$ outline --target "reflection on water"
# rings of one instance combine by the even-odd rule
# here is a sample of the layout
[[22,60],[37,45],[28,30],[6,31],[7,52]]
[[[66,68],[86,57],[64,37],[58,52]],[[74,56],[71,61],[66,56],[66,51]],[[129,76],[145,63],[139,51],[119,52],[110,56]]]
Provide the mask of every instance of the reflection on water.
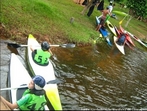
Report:
[[[58,87],[63,109],[108,109],[127,109],[125,108],[134,109],[146,109],[147,99],[147,75],[146,71],[147,67],[147,53],[135,48],[135,50],[126,49],[126,56],[122,55],[115,47],[111,48],[107,46],[98,45],[96,46],[78,47],[71,49],[67,49],[58,47],[53,49],[54,56],[55,57],[51,58],[55,69],[55,73],[58,78],[64,80],[64,83],[59,84]],[[7,55],[5,59],[7,60],[5,67],[8,67],[10,53],[7,49],[0,49],[4,52],[5,50],[6,54],[1,53],[1,57]],[[23,49],[18,49],[20,54],[24,55],[25,48],[21,48]],[[8,69],[5,70],[5,73],[3,67],[1,73],[4,74],[8,72]],[[6,82],[3,82],[3,86],[4,84]]]
[[116,109],[120,108],[124,109],[128,108],[135,109],[147,108],[146,107],[147,87],[146,83],[147,75],[146,71],[147,67],[147,52],[143,52],[139,50],[135,49],[134,51],[127,50],[126,55],[120,54],[116,48],[111,48],[115,50],[112,50],[107,47],[102,47],[98,46],[95,50],[98,50],[99,53],[95,53],[93,47],[83,47],[72,49],[65,49],[57,56],[58,60],[52,60],[54,61],[56,73],[58,74],[58,77],[64,79],[66,83],[59,84],[59,87],[61,98],[63,105],[63,109],[104,109],[108,108]]

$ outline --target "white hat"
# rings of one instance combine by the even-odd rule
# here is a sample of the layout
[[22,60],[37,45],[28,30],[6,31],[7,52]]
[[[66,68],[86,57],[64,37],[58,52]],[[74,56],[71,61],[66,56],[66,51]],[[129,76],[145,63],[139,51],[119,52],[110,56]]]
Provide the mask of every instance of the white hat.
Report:
[[110,1],[110,3],[113,3],[113,1]]

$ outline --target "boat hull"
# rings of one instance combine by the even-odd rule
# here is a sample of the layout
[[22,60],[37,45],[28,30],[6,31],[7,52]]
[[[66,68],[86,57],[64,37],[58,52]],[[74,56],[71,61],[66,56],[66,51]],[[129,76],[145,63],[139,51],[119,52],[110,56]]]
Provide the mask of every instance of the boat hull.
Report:
[[107,26],[112,33],[116,36],[117,35],[114,27],[108,19],[106,22]]
[[[112,46],[112,44],[109,37],[108,36],[108,31],[103,27],[101,27],[99,31],[105,39],[108,45],[111,46]],[[96,15],[96,24],[97,26],[100,22],[100,17],[102,16],[97,17]]]
[[[126,36],[126,42],[125,43],[130,49],[133,49],[133,47],[135,47],[135,44],[133,42],[130,36],[129,35],[128,33],[125,33],[125,30],[120,26],[120,28],[119,29],[116,26],[115,29],[117,33],[117,35],[119,37],[121,36],[121,34],[124,34]],[[132,47],[132,46],[134,46]]]
[[[135,45],[132,40],[128,33],[124,33],[126,31],[122,28],[121,24],[120,26],[120,27],[119,31],[118,29],[119,33],[123,33],[125,34],[126,38],[126,39],[131,45],[135,47]],[[120,36],[120,35],[119,34],[119,36]]]
[[104,28],[100,28],[100,30],[99,30],[102,35],[105,39],[108,45],[111,46],[112,46],[112,44],[108,36],[108,33],[106,29]]
[[[26,85],[30,82],[32,78],[31,77],[21,62],[17,56],[18,55],[16,55],[13,53],[11,53],[10,65],[9,66],[8,86],[15,89],[10,90],[10,91],[9,95],[10,93],[11,102],[14,103],[22,97],[22,95],[27,88],[15,88],[21,86]],[[48,110],[47,106],[46,105],[45,109]],[[17,110],[19,109],[15,109],[13,110]]]
[[119,39],[115,36],[112,38],[114,38],[114,42],[119,51],[124,55],[125,55],[124,46],[125,45],[119,45],[115,42]]
[[112,12],[123,16],[128,16],[128,14],[124,12],[120,11],[115,11],[117,10],[114,11]]
[[135,36],[131,33],[127,31],[128,34],[135,40],[142,45],[147,48],[147,45],[141,41],[138,37]]
[[[53,80],[57,79],[56,78],[54,73],[54,69],[50,60],[49,59],[49,64],[46,66],[41,66],[35,63],[32,57],[32,50],[31,52],[30,47],[28,47],[27,50],[26,58],[28,67],[32,74],[33,75],[40,75],[44,77],[46,81],[47,82]],[[47,84],[44,88],[46,92],[47,99],[50,104],[49,106],[48,104],[49,108],[49,109],[56,110],[62,110],[61,102],[60,100],[57,84]],[[34,35],[29,34],[28,41],[28,46],[31,45],[32,45],[32,48],[37,49],[41,49],[41,47],[37,40],[32,36]]]

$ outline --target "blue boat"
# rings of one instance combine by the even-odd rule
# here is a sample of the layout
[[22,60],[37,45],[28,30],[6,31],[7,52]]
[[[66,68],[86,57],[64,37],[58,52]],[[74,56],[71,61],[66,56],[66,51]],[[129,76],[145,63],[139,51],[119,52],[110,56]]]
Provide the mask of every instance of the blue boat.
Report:
[[[108,45],[111,46],[112,46],[112,44],[109,37],[108,36],[108,32],[105,27],[102,26],[99,31],[105,39]],[[96,24],[97,26],[100,22],[100,17],[102,16],[97,17],[96,15]]]

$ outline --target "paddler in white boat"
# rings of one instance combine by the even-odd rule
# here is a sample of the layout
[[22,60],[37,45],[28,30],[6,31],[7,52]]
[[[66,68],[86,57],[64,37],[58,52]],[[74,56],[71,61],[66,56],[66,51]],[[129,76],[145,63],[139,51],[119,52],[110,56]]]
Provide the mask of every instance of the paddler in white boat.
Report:
[[124,45],[126,41],[126,38],[125,34],[126,32],[123,33],[121,33],[119,38],[118,36],[118,40],[115,42],[119,45]]
[[50,50],[50,46],[48,42],[46,41],[45,41],[41,43],[41,49],[33,49],[31,45],[30,48],[32,52],[32,55],[34,62],[40,65],[46,66],[46,64],[47,66],[49,62],[49,58],[53,55],[51,51]]
[[28,85],[28,89],[26,89],[26,90],[23,94],[22,98],[15,102],[16,103],[11,103],[5,99],[1,96],[0,96],[2,101],[12,110],[18,108],[21,110],[44,110],[44,108],[47,102],[45,98],[45,92],[43,88],[45,86],[46,82],[44,78],[42,76],[36,75],[30,82]]

